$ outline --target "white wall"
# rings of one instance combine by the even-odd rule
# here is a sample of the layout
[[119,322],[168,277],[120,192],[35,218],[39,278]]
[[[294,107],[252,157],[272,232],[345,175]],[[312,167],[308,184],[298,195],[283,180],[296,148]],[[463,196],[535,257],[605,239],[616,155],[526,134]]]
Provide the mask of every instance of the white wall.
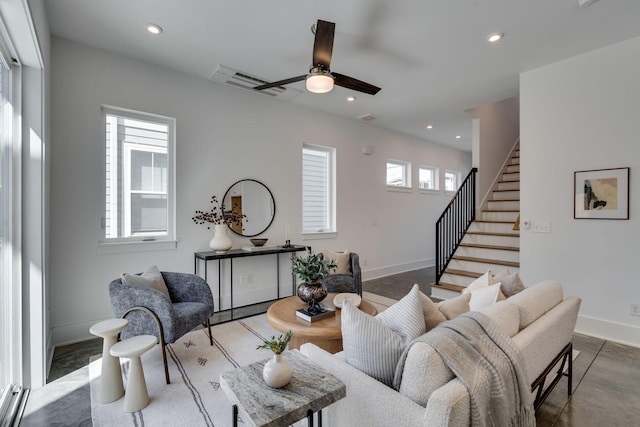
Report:
[[[52,137],[54,144],[51,190],[51,247],[52,321],[56,344],[86,338],[91,323],[111,316],[107,284],[123,272],[139,272],[154,264],[167,271],[193,271],[193,252],[207,249],[212,232],[190,220],[195,210],[206,208],[210,197],[216,194],[220,199],[230,185],[242,178],[254,178],[266,184],[273,193],[276,204],[276,217],[270,229],[263,234],[271,243],[282,244],[286,228],[290,225],[292,243],[312,245],[315,249],[351,250],[360,254],[365,277],[377,276],[434,264],[434,223],[449,199],[443,195],[420,194],[416,189],[409,193],[387,191],[385,187],[385,166],[387,157],[415,162],[413,182],[417,182],[417,164],[426,164],[468,172],[471,162],[469,154],[373,127],[367,124],[297,107],[259,94],[210,82],[74,43],[54,38],[52,44]],[[101,254],[97,245],[101,213],[100,188],[101,131],[100,108],[101,103],[174,117],[177,121],[177,222],[178,246],[175,250],[121,254]],[[303,142],[337,148],[337,238],[329,240],[301,240],[301,151]],[[234,274],[253,271],[254,288],[266,287],[270,279],[258,284],[268,266],[258,263],[234,266]],[[235,248],[247,244],[249,240],[231,234]],[[365,156],[360,152],[363,145],[374,147],[374,155]]]
[[466,111],[474,117],[473,123],[472,160],[473,166],[478,168],[477,185],[477,203],[479,208],[489,192],[508,155],[516,142],[519,135],[519,100],[517,96],[475,108]]
[[[640,234],[640,145],[639,140],[640,96],[640,37],[521,74],[521,216],[534,222],[549,221],[553,224],[551,234],[535,234],[530,231],[521,231],[521,273],[527,285],[549,278],[560,280],[567,295],[575,295],[583,298],[577,328],[579,332],[640,346],[640,317],[629,316],[629,302],[640,303],[640,287],[638,283],[638,238]],[[577,220],[573,218],[573,199],[574,171],[630,166],[630,220]]]

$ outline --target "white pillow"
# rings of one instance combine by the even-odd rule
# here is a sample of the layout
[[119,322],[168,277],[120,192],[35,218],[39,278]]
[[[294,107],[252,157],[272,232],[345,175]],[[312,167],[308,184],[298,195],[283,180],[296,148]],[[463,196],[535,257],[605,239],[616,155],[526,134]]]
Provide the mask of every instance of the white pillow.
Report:
[[462,292],[464,294],[472,291],[478,288],[485,287],[492,285],[496,283],[494,279],[490,269],[486,273],[476,279],[467,286]]
[[418,285],[414,286],[408,294],[376,317],[372,317],[354,307],[349,301],[343,305],[341,316],[344,354],[346,362],[354,367],[381,382],[391,387],[393,382],[397,364],[406,346],[414,339],[426,332],[424,315]]
[[497,283],[492,285],[479,288],[471,291],[471,298],[469,302],[470,311],[477,311],[483,308],[491,305],[495,303],[498,299],[500,293],[501,283]]
[[169,300],[170,298],[169,293],[160,271],[156,265],[150,267],[144,273],[140,275],[124,273],[121,275],[122,282],[128,285],[137,287],[154,289],[164,294]]

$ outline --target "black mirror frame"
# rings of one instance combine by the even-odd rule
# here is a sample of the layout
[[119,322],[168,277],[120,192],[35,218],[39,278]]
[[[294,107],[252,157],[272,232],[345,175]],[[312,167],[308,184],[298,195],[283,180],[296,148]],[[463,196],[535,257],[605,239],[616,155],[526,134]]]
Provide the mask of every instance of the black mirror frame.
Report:
[[271,198],[273,209],[273,214],[268,224],[259,232],[255,234],[247,235],[249,234],[239,233],[233,229],[229,224],[228,227],[232,232],[238,235],[245,237],[254,237],[259,235],[263,233],[270,227],[273,222],[275,218],[276,212],[276,206],[275,199],[272,193],[268,187],[263,183],[257,180],[253,179],[242,179],[237,181],[230,186],[225,193],[222,199],[223,204],[229,192],[236,184],[247,181],[252,181],[264,187],[268,192]]

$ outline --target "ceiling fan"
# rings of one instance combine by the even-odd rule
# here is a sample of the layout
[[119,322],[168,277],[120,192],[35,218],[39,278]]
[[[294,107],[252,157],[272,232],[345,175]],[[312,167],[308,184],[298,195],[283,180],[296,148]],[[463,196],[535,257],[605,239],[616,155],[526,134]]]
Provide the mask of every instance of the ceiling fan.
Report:
[[343,87],[372,95],[375,95],[381,88],[342,74],[331,72],[330,67],[335,29],[335,23],[319,20],[315,26],[315,38],[313,52],[313,61],[308,74],[298,76],[278,81],[257,86],[253,89],[260,90],[281,86],[300,81],[306,80],[306,86],[309,91],[315,93],[325,93],[331,91],[334,84]]

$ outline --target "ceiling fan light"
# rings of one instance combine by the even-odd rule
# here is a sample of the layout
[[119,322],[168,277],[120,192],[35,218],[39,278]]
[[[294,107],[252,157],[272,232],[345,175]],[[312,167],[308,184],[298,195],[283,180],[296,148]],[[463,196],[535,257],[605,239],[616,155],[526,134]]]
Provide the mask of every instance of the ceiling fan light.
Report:
[[307,76],[306,81],[306,87],[309,92],[316,93],[327,93],[333,89],[334,82],[333,78],[329,73],[323,72],[312,72]]

